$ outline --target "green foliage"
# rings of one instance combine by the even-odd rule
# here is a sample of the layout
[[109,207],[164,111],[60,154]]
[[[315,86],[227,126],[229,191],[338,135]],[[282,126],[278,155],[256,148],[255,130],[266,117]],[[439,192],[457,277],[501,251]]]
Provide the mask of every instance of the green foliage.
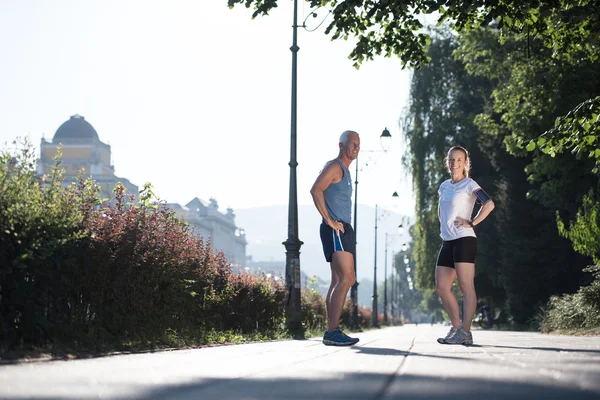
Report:
[[557,155],[558,162],[540,152],[532,153],[519,149],[515,144],[522,135],[532,136],[554,123],[555,118],[589,95],[599,77],[591,62],[583,62],[576,66],[566,65],[552,61],[541,41],[530,41],[530,55],[523,48],[522,35],[506,36],[502,45],[498,31],[492,28],[467,31],[456,37],[444,35],[432,41],[428,54],[433,62],[414,73],[409,114],[405,127],[411,158],[407,163],[412,169],[416,200],[416,217],[413,257],[417,264],[416,282],[419,289],[434,288],[435,258],[439,249],[439,224],[436,213],[437,187],[448,176],[442,164],[446,148],[453,144],[461,144],[470,150],[474,179],[491,194],[497,208],[477,230],[479,246],[475,282],[478,295],[492,298],[495,304],[506,304],[513,324],[528,324],[537,309],[553,294],[573,291],[577,288],[582,268],[588,261],[573,252],[571,244],[558,235],[555,214],[557,210],[568,220],[574,216],[584,195],[598,180],[588,170],[589,160],[578,160],[568,154]]
[[222,253],[215,254],[212,247],[156,199],[149,184],[145,185],[140,194],[141,203],[136,205],[120,183],[116,186],[114,199],[104,203],[96,197],[98,190],[92,180],[80,180],[78,184],[64,187],[58,161],[50,177],[35,177],[36,162],[31,144],[24,142],[12,152],[3,150],[0,160],[0,349],[68,343],[72,346],[115,347],[173,345],[177,343],[198,344],[210,339],[209,332],[233,332],[244,337],[276,337],[283,322],[284,286],[264,277],[234,274]]
[[[600,75],[597,58],[581,53],[576,58],[559,56],[541,34],[534,36],[527,32],[504,32],[492,26],[487,29],[466,32],[460,36],[461,45],[454,54],[465,62],[467,70],[472,74],[494,80],[495,86],[492,95],[492,106],[476,117],[475,122],[482,131],[501,139],[510,153],[523,160],[518,163],[515,159],[505,166],[507,179],[503,186],[508,190],[505,205],[496,212],[503,220],[501,243],[516,251],[501,254],[502,274],[507,295],[507,302],[514,321],[523,324],[531,320],[533,310],[544,303],[552,294],[574,291],[584,265],[589,262],[585,258],[576,256],[570,248],[581,249],[577,243],[569,244],[557,237],[555,225],[557,212],[567,221],[575,217],[586,193],[598,184],[598,177],[591,172],[597,159],[587,157],[595,154],[596,140],[588,137],[581,122],[590,112],[593,116],[596,101],[587,99],[597,97]],[[524,166],[526,183],[518,171],[513,168],[518,165]],[[552,257],[547,257],[544,249],[553,248]],[[527,282],[544,282],[534,289]],[[595,129],[592,123],[586,128],[591,131]],[[518,265],[528,265],[526,271]],[[576,235],[564,236],[574,240]]]
[[593,281],[588,285],[581,287],[577,293],[560,296],[553,296],[548,303],[544,311],[541,323],[541,328],[543,332],[550,332],[556,330],[574,330],[584,328],[596,328],[600,327],[600,266],[596,265],[591,267],[585,268],[587,272],[591,273],[593,277]]
[[[308,287],[301,291],[301,301],[302,323],[306,334],[310,337],[321,336],[327,328],[327,319],[326,298],[316,288],[317,281],[316,277],[313,277]],[[351,299],[347,298],[342,310],[340,321],[340,325],[348,329],[352,326],[351,322],[352,306]],[[371,310],[360,306],[358,308],[358,321],[359,327],[364,328],[371,326]]]
[[[596,174],[599,172],[600,162],[600,144],[598,138],[600,135],[600,95],[591,99],[585,100],[570,111],[566,115],[556,118],[554,127],[548,130],[536,138],[529,141],[526,146],[527,151],[532,151],[538,148],[543,152],[553,157],[568,150],[578,158],[587,157],[595,161],[592,172]],[[523,140],[518,143],[524,145]]]
[[76,266],[60,259],[77,249],[86,239],[85,234],[78,229],[82,216],[80,209],[75,205],[79,200],[73,188],[63,189],[60,185],[62,181],[62,173],[58,162],[49,177],[40,177],[35,176],[36,160],[32,146],[27,140],[16,140],[13,151],[3,150],[0,157],[0,334],[7,341],[16,343],[21,340],[36,341],[43,340],[54,328],[49,320],[68,306],[60,296],[62,290],[68,288],[68,282],[60,278],[61,274],[77,274]]
[[[439,307],[439,303],[435,304],[426,303],[422,306],[424,299],[433,290],[420,290],[416,285],[410,286],[409,281],[414,282],[418,275],[419,271],[415,266],[419,264],[414,258],[415,251],[413,245],[417,242],[415,237],[415,241],[408,247],[406,251],[400,251],[394,255],[394,261],[393,265],[395,277],[393,290],[397,299],[398,314],[401,314],[405,320],[409,320],[411,315],[418,312],[427,313],[435,313]],[[415,227],[411,228],[411,234],[413,234]]]
[[573,221],[569,225],[568,229],[557,211],[556,215],[559,233],[574,243],[574,249],[581,254],[591,257],[596,264],[600,264],[600,202],[594,190],[592,188],[584,197],[582,206],[578,211]]
[[[405,66],[418,67],[430,62],[425,52],[430,41],[419,18],[425,15],[438,14],[438,27],[445,21],[450,21],[459,32],[476,29],[496,21],[504,34],[526,31],[528,35],[540,37],[542,41],[556,56],[571,60],[579,60],[581,54],[592,60],[597,60],[600,53],[597,40],[600,21],[600,8],[594,0],[562,0],[547,2],[536,0],[525,1],[509,0],[488,0],[476,2],[461,0],[438,1],[420,0],[375,1],[371,0],[306,0],[311,7],[323,6],[332,9],[333,20],[326,29],[325,34],[331,34],[333,39],[347,39],[354,36],[357,45],[349,56],[356,66],[379,55],[389,56],[397,55]],[[241,3],[254,10],[252,17],[266,15],[279,4],[277,0],[227,0],[229,8]]]
[[[489,80],[471,76],[467,72],[461,59],[453,56],[459,47],[459,42],[446,30],[441,30],[429,46],[428,55],[432,61],[429,65],[414,73],[411,90],[410,106],[404,128],[411,152],[405,161],[412,173],[416,202],[416,222],[412,231],[414,246],[411,257],[416,263],[416,287],[422,290],[435,288],[435,268],[441,242],[437,209],[439,185],[449,177],[444,162],[448,148],[456,144],[464,145],[471,153],[470,157],[474,168],[474,178],[502,205],[501,199],[497,199],[494,188],[499,184],[499,176],[496,171],[508,155],[497,145],[502,140],[492,136],[484,136],[474,125],[473,118],[488,107],[492,85]],[[491,289],[499,286],[495,230],[495,213],[478,229],[482,257],[478,257],[478,274],[485,274],[491,286],[488,295],[492,295]]]
[[301,291],[301,306],[303,326],[309,336],[316,336],[321,335],[327,328],[327,313],[325,301],[325,297],[319,293],[316,289],[308,288]]
[[[512,70],[514,84],[498,85],[495,110],[503,109],[515,111],[502,114],[509,129],[505,142],[513,153],[517,153],[525,141],[528,149],[533,150],[537,145],[550,156],[565,150],[572,150],[577,154],[583,152],[597,161],[593,172],[598,173],[600,149],[596,140],[600,124],[597,94],[585,98],[585,91],[581,92],[579,103],[571,104],[572,111],[564,113],[553,129],[545,128],[535,120],[540,113],[553,114],[555,109],[552,100],[540,107],[539,102],[554,97],[545,94],[544,79],[550,81],[550,90],[562,81],[561,76],[568,75],[554,69],[553,65],[566,65],[577,67],[584,65],[595,65],[600,58],[600,7],[596,0],[559,0],[547,2],[536,0],[525,1],[509,0],[487,0],[476,2],[461,0],[437,1],[419,0],[393,1],[351,0],[306,0],[311,7],[324,6],[332,9],[333,20],[325,31],[335,39],[355,37],[356,45],[349,57],[357,68],[365,61],[380,55],[399,57],[405,67],[422,67],[432,59],[427,54],[430,39],[418,17],[428,14],[438,14],[438,27],[446,20],[460,33],[481,32],[480,28],[495,26],[499,35],[496,46],[480,48],[477,58],[492,58],[491,54],[500,54],[499,58],[512,63],[512,57],[529,60],[532,53],[541,52],[547,56],[534,59],[533,64],[519,63]],[[229,8],[241,3],[254,10],[253,17],[266,14],[277,5],[278,0],[228,0]],[[508,73],[512,68],[487,67],[486,63],[466,60],[472,73],[496,80],[498,73]],[[498,132],[500,128],[488,112],[478,117],[478,125],[487,132]],[[530,125],[520,130],[509,127],[526,121]],[[487,73],[476,72],[477,69],[488,69]],[[520,38],[515,46],[514,37]],[[546,63],[546,68],[539,67]],[[512,41],[512,45],[504,46]]]
[[[487,0],[475,3],[464,0],[436,1],[309,0],[309,5],[332,7],[333,20],[325,31],[335,39],[355,37],[356,45],[350,56],[356,66],[378,55],[398,55],[405,67],[427,67],[415,72],[411,94],[410,116],[405,127],[410,147],[410,159],[405,161],[412,171],[417,205],[416,213],[414,258],[417,262],[416,284],[421,288],[433,287],[432,259],[437,252],[434,231],[437,198],[436,189],[444,175],[441,160],[450,144],[462,144],[471,150],[477,170],[483,165],[486,175],[475,178],[483,187],[500,189],[493,195],[499,210],[478,233],[485,256],[478,258],[478,272],[494,291],[504,284],[510,309],[515,322],[526,323],[535,307],[556,292],[571,291],[585,261],[569,251],[568,244],[557,235],[554,216],[557,211],[567,220],[575,217],[583,224],[594,204],[577,213],[589,188],[597,186],[600,155],[597,138],[600,112],[598,107],[600,7],[595,0],[520,1],[512,0]],[[439,16],[438,25],[447,20],[458,33],[459,48],[450,40],[435,43],[435,34],[423,32],[419,15],[436,12]],[[255,9],[254,17],[268,12],[278,2],[254,0],[228,0],[229,7],[241,2]],[[570,233],[563,232],[578,250],[590,253],[591,244],[585,242],[576,221]],[[501,142],[513,156],[522,157],[521,161],[511,160],[498,147]],[[448,56],[448,48],[454,48],[456,58],[453,63]],[[499,246],[493,246],[495,236]]]

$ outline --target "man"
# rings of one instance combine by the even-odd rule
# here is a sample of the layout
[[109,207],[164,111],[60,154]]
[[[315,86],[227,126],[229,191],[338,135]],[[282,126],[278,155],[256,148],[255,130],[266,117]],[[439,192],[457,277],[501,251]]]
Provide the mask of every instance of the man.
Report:
[[319,230],[326,260],[330,263],[331,273],[331,283],[326,300],[328,323],[323,339],[324,345],[349,346],[357,343],[360,339],[348,337],[339,327],[339,322],[344,304],[348,291],[355,281],[354,264],[354,256],[356,243],[355,234],[351,225],[352,191],[352,182],[349,170],[350,163],[357,158],[360,148],[360,139],[358,133],[351,131],[346,131],[340,136],[339,145],[339,153],[337,158],[328,162],[317,178],[310,191],[315,205],[323,220]]

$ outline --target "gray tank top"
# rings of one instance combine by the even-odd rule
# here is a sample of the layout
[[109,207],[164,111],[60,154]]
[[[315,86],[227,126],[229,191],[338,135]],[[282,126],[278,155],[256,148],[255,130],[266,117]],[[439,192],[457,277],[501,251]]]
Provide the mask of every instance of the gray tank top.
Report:
[[334,159],[341,167],[343,172],[343,176],[340,182],[331,184],[328,187],[324,192],[324,195],[326,206],[331,218],[337,221],[349,223],[351,222],[351,214],[352,202],[351,198],[353,189],[350,173],[348,169],[344,165],[339,158]]

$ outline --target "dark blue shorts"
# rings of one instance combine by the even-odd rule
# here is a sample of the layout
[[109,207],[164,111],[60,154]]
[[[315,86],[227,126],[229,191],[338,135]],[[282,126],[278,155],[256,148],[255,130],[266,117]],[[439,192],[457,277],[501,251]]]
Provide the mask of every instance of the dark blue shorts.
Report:
[[449,241],[444,241],[440,250],[437,261],[437,266],[442,266],[455,268],[455,263],[459,262],[470,263],[474,264],[477,253],[477,238],[469,236]]
[[355,257],[356,239],[353,228],[349,223],[343,222],[344,232],[339,231],[339,234],[328,225],[323,222],[320,226],[320,235],[322,243],[324,255],[327,262],[331,262],[333,253],[336,251],[343,251],[350,252]]

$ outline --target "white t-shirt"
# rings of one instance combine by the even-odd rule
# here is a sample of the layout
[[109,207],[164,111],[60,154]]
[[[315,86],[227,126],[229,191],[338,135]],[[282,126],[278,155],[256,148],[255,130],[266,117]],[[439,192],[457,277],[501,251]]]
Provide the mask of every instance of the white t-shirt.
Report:
[[466,178],[454,184],[448,179],[441,184],[438,191],[439,197],[440,233],[441,238],[445,241],[455,240],[464,237],[477,237],[472,227],[465,228],[461,227],[456,227],[454,223],[457,216],[459,216],[470,221],[476,199],[474,191],[481,188],[472,178]]

